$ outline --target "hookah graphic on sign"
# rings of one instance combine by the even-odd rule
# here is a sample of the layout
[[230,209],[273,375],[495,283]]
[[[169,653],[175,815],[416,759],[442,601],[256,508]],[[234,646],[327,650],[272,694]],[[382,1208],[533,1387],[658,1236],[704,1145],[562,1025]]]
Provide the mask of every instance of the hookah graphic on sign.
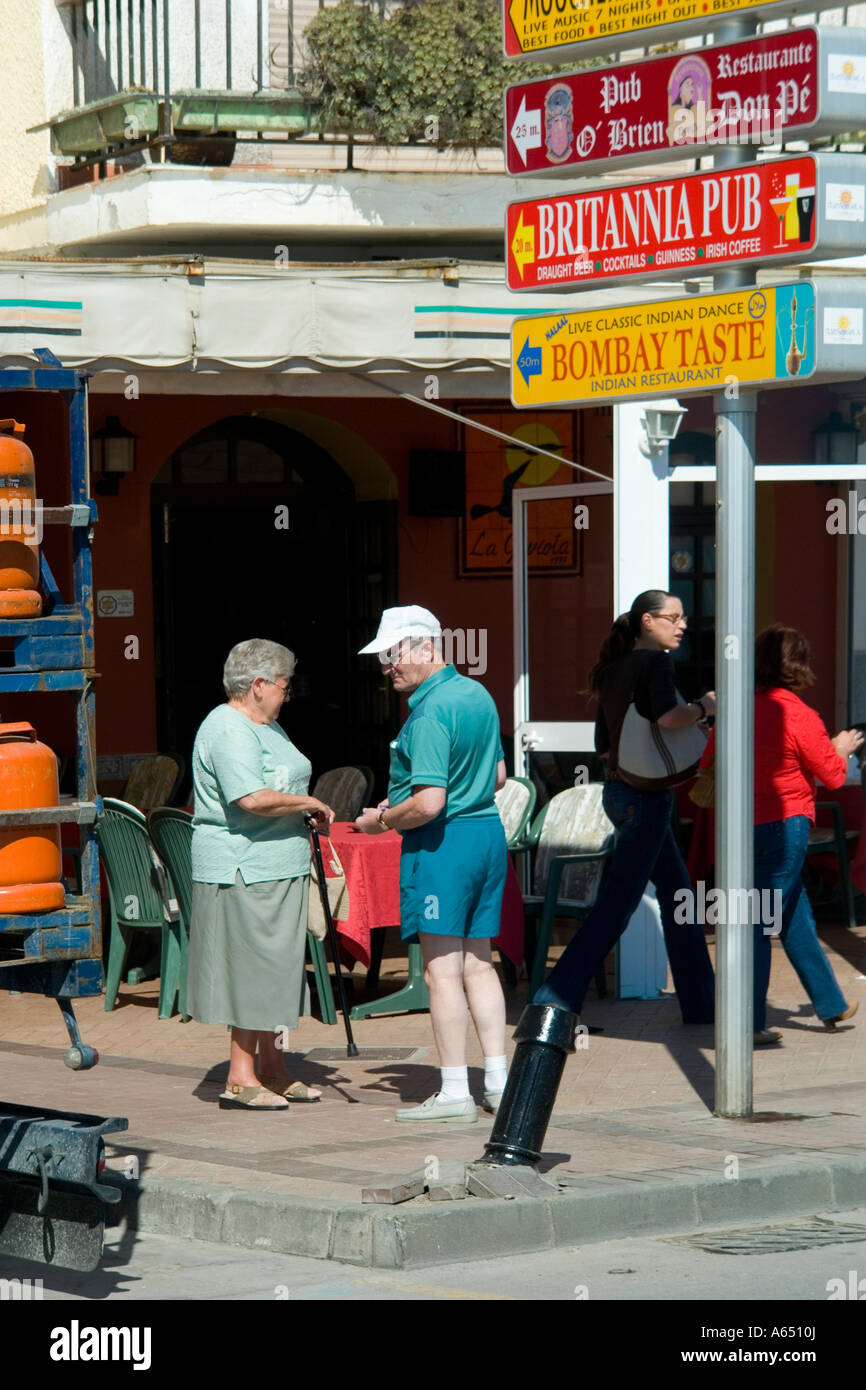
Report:
[[776,286],[775,291],[776,319],[776,377],[808,376],[814,371],[815,363],[814,304],[814,289],[812,285],[802,284],[796,286]]

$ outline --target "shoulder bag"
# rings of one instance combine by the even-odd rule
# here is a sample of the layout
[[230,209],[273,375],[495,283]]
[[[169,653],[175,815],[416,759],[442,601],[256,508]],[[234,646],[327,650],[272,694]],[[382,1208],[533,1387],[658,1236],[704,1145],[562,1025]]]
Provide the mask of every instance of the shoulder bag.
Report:
[[[639,715],[633,699],[627,710],[620,735],[616,768],[623,781],[639,790],[660,791],[678,786],[695,775],[708,735],[700,724],[694,723],[678,729],[666,728]],[[686,703],[678,693],[678,704]]]
[[[323,850],[323,860],[327,854],[329,874],[326,878],[326,887],[331,916],[334,922],[347,919],[349,915],[349,897],[345,872],[336,849],[330,839],[323,836],[321,842]],[[307,931],[318,940],[326,940],[327,928],[315,864],[311,858]]]

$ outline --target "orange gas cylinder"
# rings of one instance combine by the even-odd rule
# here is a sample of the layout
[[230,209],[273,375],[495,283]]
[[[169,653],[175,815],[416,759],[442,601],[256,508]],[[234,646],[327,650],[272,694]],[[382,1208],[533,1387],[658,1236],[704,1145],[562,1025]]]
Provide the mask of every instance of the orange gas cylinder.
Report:
[[[0,827],[0,913],[42,912],[65,907],[65,892],[61,877],[60,829],[58,825]],[[0,810],[21,810],[27,808],[57,806],[59,801],[57,761],[52,749],[37,741],[35,729],[28,723],[0,724]]]
[[33,454],[21,439],[25,426],[13,420],[0,420],[0,618],[39,617],[42,611],[42,599],[36,587],[40,572],[37,519],[38,515]]

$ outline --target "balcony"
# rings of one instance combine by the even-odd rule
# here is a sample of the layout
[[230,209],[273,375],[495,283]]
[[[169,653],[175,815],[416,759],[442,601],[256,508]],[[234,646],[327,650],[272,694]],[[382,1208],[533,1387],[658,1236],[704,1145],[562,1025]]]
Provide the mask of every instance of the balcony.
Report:
[[121,159],[147,150],[159,160],[195,164],[230,164],[237,138],[266,143],[295,139],[310,132],[314,109],[295,87],[296,73],[302,62],[301,32],[324,5],[324,0],[58,0],[58,17],[66,38],[56,33],[57,46],[66,46],[70,59],[48,51],[47,62],[57,57],[61,70],[53,89],[65,92],[64,108],[37,129],[51,129],[52,148],[62,164],[80,166]]

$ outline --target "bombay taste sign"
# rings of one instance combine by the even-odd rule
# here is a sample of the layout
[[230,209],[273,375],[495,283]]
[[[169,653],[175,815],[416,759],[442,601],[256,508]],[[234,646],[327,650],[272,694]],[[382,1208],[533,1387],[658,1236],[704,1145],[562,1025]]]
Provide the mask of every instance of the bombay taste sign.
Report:
[[699,393],[729,385],[733,391],[749,383],[784,381],[811,375],[815,366],[815,287],[809,283],[797,284],[601,310],[516,320],[512,328],[513,365],[512,400],[519,407],[544,401],[557,404],[651,397],[655,395]]

